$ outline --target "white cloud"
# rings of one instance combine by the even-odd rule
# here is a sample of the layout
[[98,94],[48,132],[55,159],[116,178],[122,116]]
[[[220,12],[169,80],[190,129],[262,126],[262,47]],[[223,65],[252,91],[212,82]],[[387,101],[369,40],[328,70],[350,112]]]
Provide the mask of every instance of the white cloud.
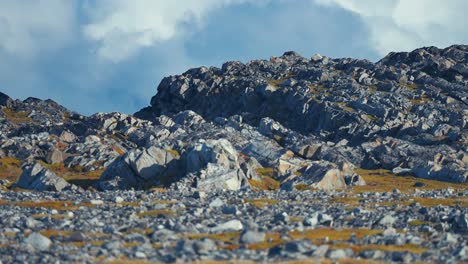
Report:
[[460,44],[468,42],[468,33],[467,20],[464,13],[468,8],[468,1],[462,0],[387,0],[314,0],[319,4],[331,6],[338,6],[359,15],[368,28],[370,33],[371,47],[382,55],[392,51],[411,50],[422,46],[435,45],[440,47],[444,47],[455,43]]
[[163,0],[135,0],[131,1],[123,0],[101,0],[96,2],[93,7],[88,8],[92,22],[84,27],[83,31],[85,35],[89,40],[98,42],[97,53],[102,58],[115,62],[121,61],[135,54],[139,49],[157,44],[161,42],[167,41],[184,34],[189,34],[186,29],[197,30],[202,25],[205,17],[211,12],[222,7],[233,4],[238,4],[246,2],[263,2],[266,0],[179,0],[175,1]]
[[25,59],[33,57],[40,51],[62,47],[70,38],[75,17],[74,12],[74,5],[72,1],[64,0],[2,0],[0,3],[0,50],[17,57]]

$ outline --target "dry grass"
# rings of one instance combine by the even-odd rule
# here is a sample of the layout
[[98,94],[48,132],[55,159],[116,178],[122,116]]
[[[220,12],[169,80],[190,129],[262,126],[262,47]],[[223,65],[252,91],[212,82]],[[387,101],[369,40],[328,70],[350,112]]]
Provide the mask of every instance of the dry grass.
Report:
[[355,112],[355,109],[351,108],[352,107],[347,106],[345,102],[338,102],[337,104],[344,110],[348,111],[349,112]]
[[262,176],[266,176],[270,177],[274,176],[275,172],[274,168],[271,168],[267,167],[265,168],[257,168],[256,171],[258,175]]
[[422,96],[418,99],[414,99],[410,100],[413,105],[416,105],[425,103],[430,101],[430,98],[429,98],[425,96]]
[[125,154],[125,151],[124,151],[120,148],[116,146],[112,145],[110,147],[117,153],[119,154],[117,155],[121,155]]
[[[366,186],[357,186],[353,187],[353,193],[360,193],[372,191],[373,192],[389,192],[395,189],[397,189],[404,193],[413,193],[415,189],[426,190],[435,190],[451,188],[464,191],[468,190],[468,183],[458,183],[444,182],[413,177],[411,176],[397,176],[390,171],[382,169],[373,170],[355,169],[356,173],[363,177],[367,184]],[[424,183],[425,187],[413,187],[416,182]]]
[[370,250],[378,250],[388,252],[410,252],[416,254],[421,254],[426,252],[427,250],[426,248],[416,245],[411,244],[401,245],[355,245],[343,244],[340,244],[336,245],[332,245],[332,248],[340,249],[344,249],[348,248],[352,249],[355,253],[359,253],[363,251]]
[[[300,183],[296,185],[295,184],[294,188],[299,191],[316,191],[319,189],[310,186],[304,183]],[[301,174],[297,175],[300,176],[300,175]]]
[[18,159],[14,158],[7,157],[5,158],[0,159],[0,180],[8,180],[12,182],[16,182],[21,174],[22,172],[21,167],[22,161]]
[[216,241],[218,241],[226,243],[232,243],[230,244],[237,242],[240,238],[240,232],[224,232],[226,233],[208,234],[203,233],[201,234],[188,234],[185,236],[187,239],[194,240],[199,240],[203,238],[207,238]]
[[326,87],[324,85],[320,85],[313,84],[309,85],[309,92],[315,95],[319,95],[323,93],[325,93]]
[[400,85],[410,90],[414,90],[413,91],[418,89],[419,87],[419,85],[415,83],[400,82]]
[[149,217],[166,216],[173,216],[177,214],[174,211],[161,209],[162,210],[154,210],[143,212],[136,215],[139,217]]
[[451,207],[457,206],[464,207],[464,208],[468,207],[468,199],[467,197],[457,198],[443,198],[439,199],[435,198],[430,198],[416,197],[416,198],[401,200],[399,201],[383,202],[379,204],[384,206],[401,205],[409,205],[413,203],[418,203],[422,206],[427,207],[433,207],[441,205],[442,206],[453,206]]
[[267,206],[276,204],[280,201],[274,199],[262,198],[258,199],[251,199],[245,200],[245,203],[248,203],[258,208],[263,208]]
[[278,190],[280,187],[280,183],[272,178],[267,176],[264,176],[263,175],[262,180],[256,180],[250,179],[248,180],[250,184],[254,190]]
[[427,221],[421,220],[411,220],[413,221],[409,221],[408,224],[410,226],[414,226],[429,225],[433,223]]
[[68,181],[89,180],[98,180],[102,173],[104,172],[105,168],[93,171],[84,171],[84,168],[80,166],[76,166],[71,168],[66,167],[63,163],[57,164],[48,164],[42,161],[38,161],[42,164],[41,165],[50,170],[54,172],[54,173]]
[[281,239],[281,235],[278,233],[269,233],[271,234],[267,234],[264,241],[260,243],[251,244],[247,245],[247,248],[251,250],[267,250],[277,245],[283,244],[286,242],[285,241]]
[[18,126],[24,124],[39,124],[31,118],[27,112],[21,111],[18,112],[12,109],[8,108],[4,108],[3,111],[5,115],[5,119],[7,120],[15,126]]
[[4,200],[0,201],[0,206],[5,205],[12,206],[29,207],[33,207],[51,209],[55,209],[59,211],[69,211],[78,210],[80,206],[92,207],[93,205],[89,203],[84,203],[77,205],[73,204],[75,203],[71,201],[51,201],[47,200],[39,201],[22,201],[12,202]]
[[314,229],[303,231],[293,231],[290,233],[290,237],[295,240],[300,239],[306,239],[318,242],[321,240],[328,238],[328,240],[333,241],[345,241],[350,239],[353,233],[359,239],[360,239],[368,235],[379,235],[383,233],[383,230],[360,229],[343,229],[339,230],[330,228],[321,228],[319,229]]

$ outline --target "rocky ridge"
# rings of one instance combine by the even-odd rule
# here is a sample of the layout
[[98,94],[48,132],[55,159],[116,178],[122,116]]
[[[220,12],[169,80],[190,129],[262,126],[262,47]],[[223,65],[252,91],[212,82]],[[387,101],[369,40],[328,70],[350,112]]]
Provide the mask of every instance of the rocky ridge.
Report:
[[[13,213],[5,213],[4,236],[0,235],[0,248],[19,250],[27,255],[27,250],[46,251],[51,260],[65,257],[57,253],[73,251],[77,248],[59,246],[64,239],[85,244],[86,257],[69,261],[96,261],[100,254],[109,258],[133,257],[165,262],[180,261],[239,259],[269,261],[309,258],[352,258],[391,259],[395,261],[466,261],[466,199],[468,124],[468,45],[455,45],[444,49],[430,47],[408,52],[392,53],[376,63],[349,58],[335,59],[317,55],[307,59],[291,51],[269,60],[257,60],[246,63],[229,62],[220,67],[200,67],[162,80],[149,106],[134,114],[106,113],[84,116],[69,110],[53,101],[30,98],[20,102],[0,92],[0,204]],[[66,217],[31,217],[32,214],[56,215],[56,211],[30,209],[20,199],[43,201],[47,210],[64,196],[74,201],[81,200],[82,216],[66,216],[71,210],[59,207]],[[326,234],[365,233],[369,236],[318,242],[310,237],[298,237],[294,230],[313,230],[327,228]],[[113,239],[101,246],[94,246],[80,229],[84,220],[92,224],[94,229],[88,231],[108,234]],[[131,218],[136,228],[153,227],[151,232],[134,232],[135,241],[115,229]],[[439,231],[432,239],[436,241],[451,241],[440,251],[434,251],[434,245],[421,233]],[[25,230],[13,222],[21,215],[29,215]],[[90,217],[100,213],[110,216],[98,223]],[[125,251],[122,246],[122,241],[139,243]],[[172,212],[188,209],[187,215],[174,218]],[[43,231],[51,229],[64,231],[58,237]],[[271,208],[258,213],[251,203]],[[374,206],[364,206],[367,199],[380,201]],[[6,262],[24,262],[22,255],[16,259],[8,258]],[[123,222],[107,222],[120,214]],[[308,203],[318,199],[317,207],[309,208]],[[159,249],[153,254],[149,248],[156,243]],[[348,216],[345,211],[350,205],[354,213]],[[24,190],[39,191],[32,194],[17,192]],[[172,206],[165,203],[183,197]],[[128,217],[124,210],[139,215]],[[123,204],[121,209],[107,203]],[[189,223],[191,230],[179,229]],[[428,212],[435,213],[439,218],[433,219]],[[231,239],[217,237],[231,234]],[[401,217],[395,212],[408,212]],[[414,220],[422,225],[408,224]]]

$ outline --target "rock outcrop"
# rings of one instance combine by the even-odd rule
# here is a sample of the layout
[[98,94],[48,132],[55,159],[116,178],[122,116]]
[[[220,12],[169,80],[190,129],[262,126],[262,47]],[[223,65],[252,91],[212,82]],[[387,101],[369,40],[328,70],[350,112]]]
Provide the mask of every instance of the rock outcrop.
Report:
[[280,57],[273,57],[269,60],[255,60],[247,63],[227,62],[221,68],[203,67],[191,69],[182,74],[164,78],[159,85],[157,93],[151,100],[151,105],[132,116],[120,113],[98,113],[88,117],[69,110],[51,100],[32,99],[14,100],[4,94],[0,93],[0,159],[14,159],[13,166],[19,167],[7,178],[11,180],[20,175],[19,164],[31,161],[42,161],[58,168],[58,176],[70,178],[102,190],[123,189],[144,189],[156,187],[206,190],[219,189],[234,190],[263,187],[293,190],[296,185],[302,188],[341,189],[366,183],[362,177],[354,172],[356,168],[371,170],[382,169],[401,175],[455,182],[466,182],[468,175],[468,130],[468,80],[467,71],[468,45],[455,45],[444,49],[429,47],[410,52],[392,53],[376,63],[349,58],[337,59],[320,56],[305,58],[293,52],[287,52]]
[[75,189],[75,190],[79,189],[77,187],[70,184],[62,178],[57,175],[51,171],[45,168],[39,163],[35,163],[23,166],[23,172],[19,178],[18,182],[16,183],[16,187],[29,190],[38,191],[58,191]]

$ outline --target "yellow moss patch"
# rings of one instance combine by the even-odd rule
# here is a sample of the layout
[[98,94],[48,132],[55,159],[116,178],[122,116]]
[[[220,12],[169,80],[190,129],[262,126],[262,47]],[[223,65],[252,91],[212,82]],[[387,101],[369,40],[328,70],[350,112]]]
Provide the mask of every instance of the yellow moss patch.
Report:
[[400,82],[400,85],[410,90],[416,90],[420,87],[415,83],[410,83],[404,82]]
[[8,180],[12,182],[16,182],[21,174],[22,172],[21,167],[22,161],[18,159],[14,158],[7,157],[5,158],[1,158],[0,161],[0,179],[3,180]]
[[228,243],[233,243],[239,240],[240,238],[240,232],[224,232],[226,233],[208,234],[188,234],[187,233],[186,238],[192,240],[199,240],[203,238],[207,238],[212,240],[217,241]]
[[259,174],[261,176],[267,176],[271,177],[273,176],[275,172],[274,168],[270,168],[266,167],[268,168],[257,168],[256,170],[257,174]]
[[126,258],[122,258],[117,260],[112,260],[105,263],[108,264],[149,264],[152,263],[145,260],[130,259]]
[[176,213],[170,210],[166,210],[163,209],[159,210],[153,210],[144,212],[137,214],[137,216],[142,217],[152,217],[156,216],[165,215],[169,216],[176,215]]
[[343,109],[349,112],[355,112],[355,109],[352,108],[348,106],[347,107],[345,102],[338,102],[337,104]]
[[116,153],[117,151],[118,155],[122,155],[125,154],[125,151],[124,151],[120,148],[116,146],[112,145],[110,146]]
[[410,252],[416,254],[421,254],[426,252],[427,250],[426,248],[416,245],[411,244],[401,245],[355,245],[340,244],[336,245],[332,245],[332,248],[341,249],[350,248],[356,253],[357,253],[368,250],[378,250],[388,252]]
[[131,229],[125,232],[122,232],[122,235],[126,235],[134,233],[142,234],[146,234],[147,235],[152,233],[155,231],[151,228],[141,229],[142,228],[137,228],[135,229]]
[[279,245],[285,243],[285,241],[281,239],[281,235],[278,233],[271,233],[266,235],[265,240],[264,242],[252,244],[247,245],[247,248],[251,250],[267,250],[277,245]]
[[444,206],[455,206],[468,207],[468,199],[467,197],[457,198],[443,198],[439,199],[433,198],[428,198],[416,197],[418,198],[413,198],[409,200],[394,201],[388,202],[383,202],[379,204],[382,205],[386,206],[397,205],[409,205],[413,203],[418,203],[422,206],[427,207],[432,207],[441,205]]
[[265,206],[277,204],[279,201],[274,199],[262,198],[258,199],[251,199],[245,200],[245,202],[250,204],[253,206],[260,208],[267,207]]
[[75,203],[71,201],[51,201],[45,200],[43,201],[22,201],[16,202],[2,201],[1,200],[0,205],[9,205],[11,206],[30,207],[44,208],[51,209],[55,209],[59,211],[71,211],[79,209],[80,206],[92,207],[93,205],[89,203],[84,203],[77,205],[73,204]]
[[48,216],[52,217],[50,218],[52,219],[65,219],[70,218],[69,216],[61,214],[52,215],[44,214],[35,214],[33,215],[32,216],[32,217],[37,219],[49,217]]
[[319,189],[315,188],[303,183],[300,183],[296,185],[295,184],[294,188],[299,191],[315,191]]
[[83,167],[79,166],[77,166],[70,168],[66,167],[63,163],[57,164],[48,164],[42,161],[38,161],[42,164],[41,165],[50,170],[54,172],[54,173],[68,181],[89,180],[98,180],[101,175],[104,172],[105,168],[93,171],[89,171],[85,172]]
[[[357,193],[368,192],[370,191],[375,192],[389,192],[394,189],[398,189],[404,193],[411,193],[415,191],[415,189],[426,190],[434,190],[451,188],[464,191],[468,190],[468,183],[458,183],[444,182],[413,177],[411,176],[397,176],[388,170],[380,169],[374,170],[356,169],[355,172],[361,176],[366,181],[367,185],[365,186],[357,186],[353,187],[353,192]],[[426,185],[423,187],[413,187],[418,181]]]
[[250,179],[248,180],[250,184],[254,190],[278,190],[280,187],[280,183],[272,178],[267,176],[264,176],[263,175],[262,180],[256,180]]
[[408,224],[410,226],[415,226],[428,225],[433,223],[427,221],[421,220],[411,220],[413,221],[409,221]]
[[70,231],[65,231],[59,230],[51,229],[49,230],[45,230],[40,232],[42,235],[50,238],[51,237],[56,237],[60,236],[64,237],[69,236],[73,233]]
[[22,124],[36,124],[38,123],[28,116],[30,114],[29,113],[22,111],[18,112],[12,109],[8,108],[4,108],[3,111],[5,115],[5,119],[7,120],[15,126],[18,126]]
[[94,241],[89,241],[73,242],[69,242],[73,245],[79,248],[82,248],[87,245],[97,246],[98,247],[102,246],[102,245],[106,242],[101,240],[98,240]]
[[339,230],[330,228],[321,228],[319,229],[314,229],[302,231],[293,231],[290,233],[290,237],[295,240],[299,239],[320,240],[327,238],[331,241],[342,241],[349,240],[354,233],[358,239],[360,239],[368,235],[378,235],[383,233],[383,230],[360,229],[343,229]]

